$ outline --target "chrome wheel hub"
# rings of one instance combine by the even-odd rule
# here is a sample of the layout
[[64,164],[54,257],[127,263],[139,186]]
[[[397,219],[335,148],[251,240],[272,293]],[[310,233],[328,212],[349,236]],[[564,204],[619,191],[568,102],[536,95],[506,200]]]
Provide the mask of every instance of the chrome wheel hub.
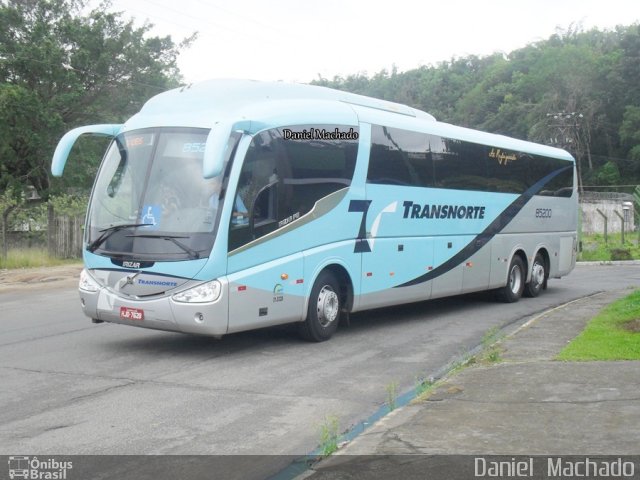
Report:
[[510,271],[509,280],[509,285],[512,292],[516,293],[520,291],[522,279],[522,274],[521,270],[518,265],[514,265]]
[[339,310],[339,300],[337,295],[333,289],[326,284],[319,292],[317,303],[317,315],[319,322],[322,327],[326,327],[334,321],[335,321],[338,316]]
[[533,266],[532,273],[532,281],[533,285],[538,286],[543,284],[544,280],[544,268],[541,264],[537,263],[536,262]]

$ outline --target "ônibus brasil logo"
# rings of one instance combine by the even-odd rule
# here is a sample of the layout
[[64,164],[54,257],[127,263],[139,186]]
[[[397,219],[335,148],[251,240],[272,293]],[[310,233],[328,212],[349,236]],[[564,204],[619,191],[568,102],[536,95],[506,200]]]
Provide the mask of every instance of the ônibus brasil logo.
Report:
[[17,479],[50,480],[64,480],[68,478],[67,471],[73,468],[72,461],[59,461],[52,458],[38,459],[38,457],[20,456],[10,456],[8,462],[9,476],[10,480]]

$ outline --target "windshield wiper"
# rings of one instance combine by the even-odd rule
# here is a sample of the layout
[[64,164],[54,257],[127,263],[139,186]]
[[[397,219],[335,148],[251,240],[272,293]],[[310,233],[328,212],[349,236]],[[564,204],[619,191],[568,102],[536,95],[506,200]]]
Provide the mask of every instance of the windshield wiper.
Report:
[[100,230],[101,235],[92,242],[91,242],[87,248],[88,251],[93,253],[99,246],[106,241],[109,236],[118,231],[127,228],[133,228],[145,226],[153,226],[153,224],[145,223],[139,223],[135,224],[124,224],[116,225]]
[[157,238],[169,241],[173,243],[180,248],[189,255],[189,259],[200,259],[200,254],[183,243],[176,239],[183,238],[190,238],[187,236],[165,235],[159,234],[132,234],[130,235],[126,235],[127,237],[142,238]]

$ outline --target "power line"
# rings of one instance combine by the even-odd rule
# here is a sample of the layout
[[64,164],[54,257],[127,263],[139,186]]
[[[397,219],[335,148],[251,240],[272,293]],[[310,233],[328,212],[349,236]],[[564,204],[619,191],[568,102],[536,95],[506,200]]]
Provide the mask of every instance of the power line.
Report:
[[264,28],[267,28],[281,34],[287,35],[291,34],[274,27],[273,25],[269,25],[265,23],[259,21],[252,17],[229,10],[218,5],[208,3],[202,0],[195,0],[200,4],[205,6],[214,8],[224,12],[238,17],[251,22]]
[[[136,8],[127,7],[127,11],[131,11],[136,12],[148,18],[160,20],[168,24],[180,27],[185,29],[194,31],[193,25],[186,25],[183,23],[176,21],[174,18],[170,19],[160,16],[155,13],[151,15],[147,12],[142,11]],[[145,0],[149,3],[166,11],[170,10],[184,17],[185,17],[197,20],[202,20],[201,18],[195,17],[179,10],[171,8],[161,4],[156,3],[151,0]],[[209,22],[218,27],[229,31],[232,33],[238,33],[238,31],[229,28],[223,25],[213,22]],[[207,35],[207,32],[202,32],[206,35]]]
[[[212,26],[226,31],[235,35],[248,36],[260,39],[261,43],[268,43],[276,45],[278,43],[267,37],[262,36],[249,30],[241,30],[230,27],[224,24],[206,19],[207,23],[207,27]],[[167,12],[171,15],[170,11],[175,13],[182,17],[195,20],[199,22],[203,22],[203,17],[194,15],[183,10],[173,8],[153,0],[146,0],[147,3]],[[127,7],[127,11],[133,11],[149,18],[155,18],[165,23],[187,29],[193,29],[194,25],[188,26],[181,22],[175,20],[175,18],[169,19],[155,14],[151,15],[136,8]],[[214,39],[216,38],[210,33],[210,29],[197,30],[199,35],[205,36]],[[265,27],[278,31],[255,20],[245,17],[251,21]],[[210,6],[217,8],[228,13],[229,11],[213,5]]]

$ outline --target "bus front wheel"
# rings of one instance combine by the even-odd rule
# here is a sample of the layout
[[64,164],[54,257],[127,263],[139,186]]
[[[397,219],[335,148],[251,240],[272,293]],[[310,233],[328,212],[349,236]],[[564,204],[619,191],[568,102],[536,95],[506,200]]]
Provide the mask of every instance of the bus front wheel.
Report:
[[300,333],[303,339],[315,342],[321,342],[329,339],[335,332],[337,328],[340,314],[342,308],[340,294],[340,287],[338,282],[332,273],[324,270],[318,277],[315,282],[311,292],[306,320],[300,325]]
[[499,299],[506,303],[512,303],[518,301],[522,295],[524,289],[526,276],[525,271],[524,264],[520,256],[516,255],[512,259],[508,271],[507,278],[507,282],[505,286],[498,290],[498,295]]

